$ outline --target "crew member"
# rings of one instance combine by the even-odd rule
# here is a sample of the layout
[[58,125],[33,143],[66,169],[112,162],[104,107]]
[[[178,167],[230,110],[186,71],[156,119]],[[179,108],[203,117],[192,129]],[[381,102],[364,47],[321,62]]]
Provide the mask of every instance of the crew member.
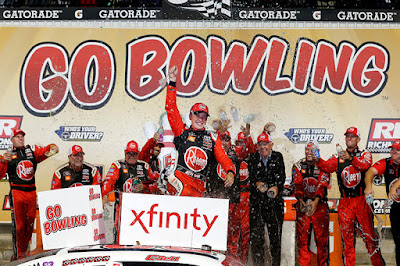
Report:
[[165,108],[167,112],[168,120],[174,133],[174,144],[178,153],[176,161],[176,169],[169,178],[169,182],[177,191],[177,195],[186,196],[202,196],[206,189],[206,173],[208,165],[211,161],[216,159],[221,165],[226,173],[225,184],[228,187],[233,184],[236,171],[232,162],[226,154],[217,135],[205,130],[205,126],[209,115],[208,108],[204,103],[197,103],[191,108],[189,117],[191,121],[190,128],[185,127],[176,104],[176,96],[177,92],[176,83],[176,78],[178,71],[177,67],[175,66],[169,70],[169,77],[170,81],[167,90],[166,104]]
[[396,258],[396,264],[400,266],[400,198],[397,190],[400,186],[399,175],[400,177],[400,171],[399,167],[400,161],[400,139],[394,141],[390,147],[390,157],[382,159],[377,162],[366,172],[365,179],[366,187],[364,193],[365,196],[372,194],[373,197],[372,181],[374,176],[380,176],[384,175],[385,180],[386,190],[388,197],[392,203],[390,211],[390,216],[391,226],[393,238],[395,244]]
[[69,162],[59,167],[54,173],[52,182],[51,189],[56,189],[73,187],[87,185],[99,185],[101,181],[101,175],[99,171],[95,166],[84,161],[84,156],[85,154],[81,146],[77,145],[73,145],[69,150],[68,155]]
[[152,189],[157,189],[157,186],[150,186],[157,180],[157,176],[153,173],[148,163],[138,160],[139,154],[139,148],[137,143],[133,140],[127,143],[125,150],[125,159],[118,160],[113,163],[112,164],[108,172],[102,185],[103,204],[109,203],[108,193],[115,191],[115,231],[114,230],[115,241],[117,241],[118,224],[119,210],[119,192],[141,193],[148,194],[155,193]]
[[25,145],[25,132],[19,129],[13,129],[11,136],[11,141],[13,145],[12,150],[5,152],[3,156],[0,156],[0,179],[8,175],[10,186],[11,212],[12,223],[13,229],[12,233],[13,237],[13,255],[11,260],[21,259],[25,257],[32,234],[34,222],[36,215],[36,197],[35,174],[37,168],[37,164],[59,152],[57,145],[51,144],[45,147],[35,146],[33,150],[30,145]]
[[327,188],[329,184],[330,175],[318,169],[313,160],[313,149],[319,151],[319,143],[315,140],[307,143],[305,149],[305,157],[294,164],[292,170],[292,181],[294,185],[294,195],[298,201],[298,206],[296,226],[297,243],[299,251],[299,258],[298,256],[299,265],[311,265],[311,254],[308,246],[310,237],[311,229],[314,228],[315,238],[315,243],[317,243],[317,251],[318,265],[328,265],[328,258],[329,252],[328,248],[329,228],[329,214],[327,202]]
[[165,147],[165,146],[162,142],[158,142],[160,141],[160,135],[156,132],[153,137],[149,139],[143,147],[141,152],[139,154],[139,160],[142,160],[148,163],[154,173],[160,173],[160,164],[158,160],[158,156],[161,152],[161,148]]
[[356,261],[355,246],[355,223],[358,223],[360,231],[365,243],[373,265],[385,265],[379,247],[379,241],[375,233],[373,226],[373,215],[369,205],[367,204],[364,196],[365,182],[365,173],[372,164],[372,155],[368,150],[363,151],[359,149],[358,144],[360,140],[360,133],[358,129],[354,127],[350,127],[345,131],[346,150],[340,151],[340,154],[334,155],[328,160],[319,159],[313,156],[317,166],[321,170],[329,173],[336,172],[339,189],[341,194],[341,198],[339,202],[338,215],[343,244],[343,256],[345,265],[355,265]]
[[270,249],[272,256],[272,266],[280,265],[281,257],[281,241],[282,227],[284,215],[282,192],[285,180],[285,167],[282,154],[272,150],[273,144],[271,137],[264,132],[257,137],[257,152],[251,154],[248,160],[248,167],[251,187],[250,194],[250,227],[251,233],[250,237],[252,252],[253,264],[257,266],[264,265],[265,235],[264,227],[266,224],[270,242]]

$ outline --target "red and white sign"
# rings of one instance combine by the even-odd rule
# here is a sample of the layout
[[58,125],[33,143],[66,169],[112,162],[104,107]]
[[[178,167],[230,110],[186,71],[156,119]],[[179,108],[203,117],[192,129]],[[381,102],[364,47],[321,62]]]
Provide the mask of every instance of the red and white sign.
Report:
[[366,146],[369,151],[373,153],[389,153],[390,150],[389,146],[391,146],[393,141],[400,138],[400,119],[372,119],[371,123],[370,130]]
[[22,117],[23,116],[0,116],[0,150],[5,150],[10,146],[12,145],[10,138],[12,131],[13,130],[21,127]]
[[144,245],[178,246],[185,247],[201,248],[202,245],[208,245],[217,250],[226,250],[227,244],[227,232],[229,201],[225,199],[219,199],[188,197],[180,197],[156,195],[151,195],[131,193],[122,193],[119,235],[119,244],[124,245],[136,245],[137,241]]
[[105,233],[103,212],[100,185],[94,186],[82,186],[71,188],[52,190],[48,191],[38,192],[38,197],[40,220],[43,246],[44,250],[84,245],[105,244]]

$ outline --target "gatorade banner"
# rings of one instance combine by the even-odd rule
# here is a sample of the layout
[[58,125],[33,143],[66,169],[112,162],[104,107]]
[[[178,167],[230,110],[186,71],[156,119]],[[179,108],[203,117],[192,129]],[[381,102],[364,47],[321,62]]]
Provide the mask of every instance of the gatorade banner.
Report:
[[[192,27],[172,29],[160,22],[160,28],[65,28],[2,27],[0,44],[2,92],[0,99],[0,154],[10,145],[9,137],[12,129],[19,128],[26,132],[26,144],[46,145],[54,142],[60,147],[60,153],[39,164],[36,173],[37,191],[49,190],[52,176],[57,168],[68,161],[67,152],[72,145],[80,144],[85,152],[85,161],[104,166],[106,173],[113,161],[123,158],[126,143],[134,139],[142,148],[149,136],[144,134],[144,126],[150,122],[158,129],[165,106],[166,89],[158,82],[165,77],[168,69],[176,65],[179,70],[177,82],[178,106],[184,121],[193,103],[202,102],[209,106],[210,113],[207,128],[213,130],[212,121],[220,117],[223,110],[228,120],[233,141],[246,121],[250,121],[252,138],[256,139],[267,122],[273,122],[277,128],[271,134],[274,144],[273,149],[283,153],[287,177],[291,177],[292,164],[304,157],[304,144],[312,138],[320,141],[321,157],[327,159],[334,153],[336,142],[345,145],[343,134],[348,127],[355,126],[361,131],[360,149],[369,148],[373,153],[373,161],[389,156],[387,148],[393,140],[400,137],[400,127],[396,126],[400,118],[399,89],[400,76],[395,73],[400,63],[399,44],[395,37],[397,29],[326,29],[208,28]],[[339,197],[336,178],[333,173],[328,197]],[[9,186],[6,180],[0,183],[0,191],[3,198],[8,195]],[[0,221],[10,222],[9,210],[0,211]],[[384,187],[375,187],[375,195],[380,198],[386,198]],[[167,146],[172,147],[171,137]]]

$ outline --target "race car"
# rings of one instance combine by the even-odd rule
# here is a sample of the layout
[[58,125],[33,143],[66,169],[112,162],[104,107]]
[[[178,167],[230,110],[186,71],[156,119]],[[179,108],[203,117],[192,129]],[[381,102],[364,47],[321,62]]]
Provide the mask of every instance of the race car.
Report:
[[36,266],[54,266],[83,265],[104,266],[108,265],[113,266],[133,266],[162,265],[179,265],[183,266],[206,265],[208,266],[219,265],[242,266],[243,264],[233,258],[211,250],[210,246],[205,246],[201,249],[197,249],[173,247],[143,246],[139,245],[135,246],[125,246],[112,244],[110,245],[98,245],[67,248],[53,250],[10,263],[9,265]]

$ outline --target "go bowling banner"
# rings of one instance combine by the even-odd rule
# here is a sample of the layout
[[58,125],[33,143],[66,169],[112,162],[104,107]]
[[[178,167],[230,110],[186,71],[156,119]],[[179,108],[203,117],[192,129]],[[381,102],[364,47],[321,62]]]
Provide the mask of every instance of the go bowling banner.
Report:
[[46,191],[38,193],[38,198],[40,219],[43,247],[45,250],[83,245],[101,244],[105,243],[105,233],[103,213],[100,186],[82,186],[70,188]]
[[174,246],[200,248],[203,245],[208,245],[217,250],[226,250],[227,246],[227,235],[229,200],[223,199],[200,198],[194,197],[182,197],[127,193],[123,193],[120,210],[119,244],[126,245],[135,245],[138,243],[146,245]]

